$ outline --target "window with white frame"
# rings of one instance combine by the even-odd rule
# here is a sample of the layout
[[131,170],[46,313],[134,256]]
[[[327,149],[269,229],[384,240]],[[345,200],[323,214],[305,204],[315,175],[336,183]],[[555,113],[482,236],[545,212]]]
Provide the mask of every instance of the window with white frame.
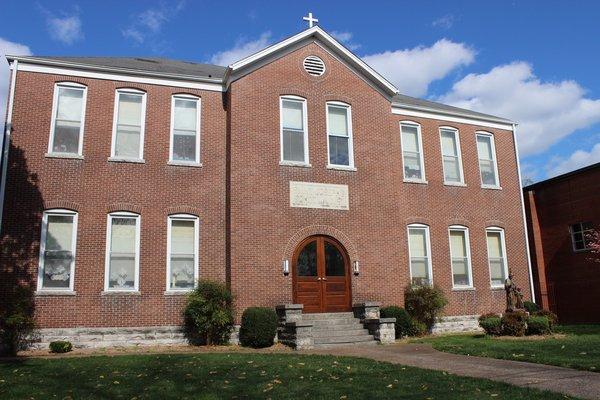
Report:
[[181,95],[174,95],[172,99],[171,136],[171,144],[170,161],[186,163],[200,163],[200,99],[196,97]]
[[38,285],[38,290],[73,290],[74,279],[75,257],[77,233],[77,213],[69,210],[56,209],[44,211],[42,222],[42,228],[40,244],[40,251]]
[[444,180],[445,183],[454,184],[464,183],[460,146],[458,129],[450,128],[440,128],[440,135],[443,164]]
[[327,116],[328,153],[328,161],[331,166],[353,167],[353,152],[352,133],[351,110],[350,106],[344,103],[330,102],[326,104]]
[[113,213],[108,215],[106,260],[105,283],[105,290],[110,291],[138,291],[140,232],[140,216],[137,214],[126,212]]
[[73,83],[58,83],[55,87],[51,128],[48,152],[50,153],[70,155],[82,155],[83,136],[87,87]]
[[421,139],[421,128],[418,124],[410,122],[401,122],[401,141],[404,172],[404,177],[406,180],[421,181],[425,180],[422,142]]
[[468,231],[467,227],[457,226],[451,226],[449,229],[450,251],[453,280],[453,285],[455,288],[468,287],[472,287],[472,276],[470,256],[470,251]]
[[500,228],[488,228],[486,231],[487,246],[491,285],[493,287],[502,287],[508,275],[508,269],[506,259],[506,254],[504,238],[504,230]]
[[594,230],[591,222],[584,222],[571,225],[570,229],[573,248],[574,252],[587,250],[591,248],[592,236],[594,234],[595,230]]
[[281,161],[284,162],[300,164],[308,164],[308,156],[306,103],[305,99],[293,96],[293,97],[280,97],[281,141]]
[[143,159],[144,128],[145,123],[146,93],[131,89],[119,89],[116,93],[114,117],[112,152],[111,156],[116,158],[140,160]]
[[168,221],[167,289],[172,291],[193,289],[198,278],[198,246],[199,226],[198,217],[191,215],[180,214],[169,216]]
[[432,275],[430,251],[429,226],[418,224],[408,225],[408,239],[409,249],[410,269],[411,283],[417,285],[429,285],[432,281]]
[[483,133],[477,133],[477,145],[479,162],[479,166],[482,186],[487,187],[499,187],[497,164],[496,159],[494,140],[493,136],[491,134]]

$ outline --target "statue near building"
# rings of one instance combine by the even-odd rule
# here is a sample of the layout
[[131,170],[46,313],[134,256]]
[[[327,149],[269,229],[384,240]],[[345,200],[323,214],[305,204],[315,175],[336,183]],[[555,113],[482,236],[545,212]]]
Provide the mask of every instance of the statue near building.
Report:
[[517,310],[524,310],[523,297],[521,289],[517,287],[513,281],[513,276],[511,272],[509,272],[509,276],[505,281],[504,287],[506,292],[506,312],[513,312]]

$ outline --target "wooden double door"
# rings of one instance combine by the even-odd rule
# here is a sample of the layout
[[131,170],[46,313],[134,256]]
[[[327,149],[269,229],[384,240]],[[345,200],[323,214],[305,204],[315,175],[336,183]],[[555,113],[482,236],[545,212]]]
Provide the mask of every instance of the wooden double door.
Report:
[[303,311],[307,313],[330,312],[340,312],[351,311],[351,300],[350,267],[349,258],[343,246],[333,238],[326,236],[311,236],[301,242],[294,254],[292,267],[293,277],[293,291],[294,303],[304,305]]

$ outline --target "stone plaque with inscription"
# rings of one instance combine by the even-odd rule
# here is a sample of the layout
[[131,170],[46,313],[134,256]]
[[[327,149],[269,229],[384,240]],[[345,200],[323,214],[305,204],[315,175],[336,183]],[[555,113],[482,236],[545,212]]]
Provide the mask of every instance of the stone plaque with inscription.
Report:
[[349,193],[347,185],[317,183],[290,181],[290,207],[311,208],[326,209],[345,210],[349,210]]

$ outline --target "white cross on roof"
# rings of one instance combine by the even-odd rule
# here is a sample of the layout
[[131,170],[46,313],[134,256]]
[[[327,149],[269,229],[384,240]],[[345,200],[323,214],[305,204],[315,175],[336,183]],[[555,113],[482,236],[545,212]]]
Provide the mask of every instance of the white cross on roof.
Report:
[[309,28],[312,28],[316,22],[317,24],[319,20],[315,18],[313,18],[312,12],[309,12],[308,15],[309,16],[303,17],[303,20],[308,21],[309,25]]

